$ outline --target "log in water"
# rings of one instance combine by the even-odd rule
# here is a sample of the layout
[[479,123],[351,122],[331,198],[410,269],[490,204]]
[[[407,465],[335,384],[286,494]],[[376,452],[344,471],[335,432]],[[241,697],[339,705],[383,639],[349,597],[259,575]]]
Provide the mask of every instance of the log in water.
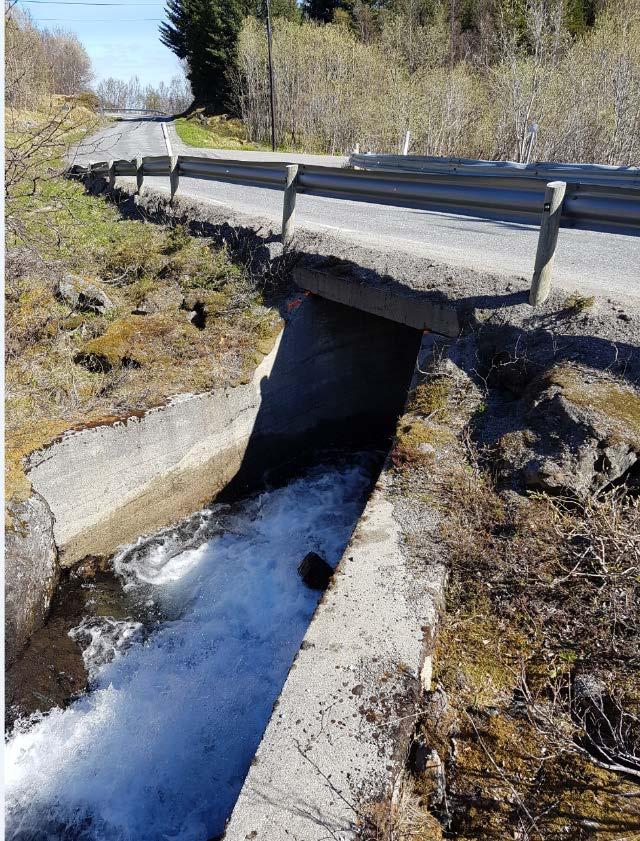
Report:
[[34,841],[159,841],[205,841],[223,830],[271,712],[320,595],[304,586],[295,570],[307,552],[316,551],[333,566],[338,562],[366,501],[377,460],[363,454],[318,466],[283,487],[261,493],[234,506],[213,506],[179,526],[119,551],[112,562],[128,593],[162,620],[147,628],[137,621],[107,617],[88,619],[71,632],[80,644],[91,681],[90,691],[68,707],[18,721],[5,747],[7,838]]

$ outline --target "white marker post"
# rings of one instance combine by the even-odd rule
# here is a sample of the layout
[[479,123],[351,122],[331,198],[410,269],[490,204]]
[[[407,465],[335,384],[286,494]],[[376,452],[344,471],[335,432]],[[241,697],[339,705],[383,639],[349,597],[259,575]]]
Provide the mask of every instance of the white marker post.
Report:
[[138,157],[135,159],[136,175],[136,183],[138,196],[142,194],[143,188],[144,173],[143,168],[143,161],[142,157]]
[[293,238],[295,223],[295,210],[297,187],[298,165],[286,165],[286,176],[283,205],[282,240],[283,250],[286,251],[290,245]]
[[562,206],[566,190],[566,183],[559,181],[547,183],[545,194],[534,271],[530,293],[529,303],[533,306],[543,303],[548,297],[550,292],[552,271],[562,210]]

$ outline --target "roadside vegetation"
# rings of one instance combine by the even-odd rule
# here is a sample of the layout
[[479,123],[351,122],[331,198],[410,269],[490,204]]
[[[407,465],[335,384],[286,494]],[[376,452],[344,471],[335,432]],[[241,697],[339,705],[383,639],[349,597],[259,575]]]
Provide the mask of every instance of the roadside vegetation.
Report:
[[163,228],[138,220],[124,220],[116,207],[86,193],[80,184],[63,178],[64,156],[70,145],[96,129],[95,115],[83,108],[53,101],[36,111],[12,111],[8,114],[6,202],[7,222],[6,302],[6,499],[19,499],[29,495],[29,484],[24,472],[24,458],[72,427],[104,422],[166,402],[172,395],[245,382],[264,353],[270,350],[280,325],[278,313],[264,305],[262,291],[244,267],[233,263],[227,253],[181,228]]
[[[395,491],[425,519],[437,511],[441,521],[434,535],[450,571],[446,597],[433,654],[433,682],[417,717],[405,788],[393,803],[370,804],[363,817],[364,836],[379,841],[440,841],[445,838],[544,841],[563,838],[580,841],[594,837],[616,841],[640,838],[640,738],[639,647],[640,515],[636,469],[628,469],[616,483],[582,493],[547,493],[523,488],[515,460],[506,457],[509,432],[492,445],[485,443],[493,412],[499,412],[500,391],[471,380],[458,369],[436,363],[411,397],[392,453]],[[539,381],[560,383],[563,398],[582,412],[610,418],[619,441],[637,442],[640,396],[611,377],[590,372],[588,386],[579,367],[555,366]],[[425,545],[408,543],[408,549],[419,556]]]
[[[637,166],[640,157],[640,5],[636,0],[616,0],[576,18],[570,14],[581,6],[556,0],[504,3],[483,14],[465,5],[467,19],[451,19],[444,5],[396,4],[389,12],[372,14],[367,30],[335,11],[332,24],[296,23],[280,17],[274,21],[273,47],[278,141],[309,152],[346,153],[357,143],[362,151],[399,153],[407,129],[411,132],[410,153],[523,161],[529,159],[529,127],[536,123],[537,133],[530,160],[575,161]],[[267,142],[270,129],[266,39],[262,22],[249,17],[239,35],[235,94],[250,140]]]
[[202,108],[191,112],[188,117],[182,117],[176,120],[174,124],[178,135],[183,142],[193,147],[235,150],[270,151],[271,147],[264,143],[258,143],[249,141],[246,129],[241,120],[223,115],[206,116]]

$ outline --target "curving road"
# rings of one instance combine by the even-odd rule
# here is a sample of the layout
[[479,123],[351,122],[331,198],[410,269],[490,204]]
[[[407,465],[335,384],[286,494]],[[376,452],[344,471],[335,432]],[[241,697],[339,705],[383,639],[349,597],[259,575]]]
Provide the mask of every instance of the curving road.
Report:
[[[442,263],[511,275],[528,275],[532,272],[538,235],[536,226],[377,204],[311,196],[298,195],[296,211],[297,224],[311,230],[330,230],[366,246],[383,250],[401,250]],[[568,290],[640,297],[640,237],[561,229],[553,281]],[[200,154],[207,157],[252,160],[273,160],[334,166],[343,166],[347,158],[299,154],[199,149],[187,146],[180,141],[171,122],[162,118],[129,118],[105,128],[75,151],[74,162],[81,163],[117,158],[129,159],[141,155],[160,155],[168,153],[160,123],[166,122],[171,145],[175,154]],[[279,221],[282,213],[282,194],[279,190],[223,182],[203,181],[181,177],[180,194]],[[168,189],[168,178],[144,178],[151,188]]]

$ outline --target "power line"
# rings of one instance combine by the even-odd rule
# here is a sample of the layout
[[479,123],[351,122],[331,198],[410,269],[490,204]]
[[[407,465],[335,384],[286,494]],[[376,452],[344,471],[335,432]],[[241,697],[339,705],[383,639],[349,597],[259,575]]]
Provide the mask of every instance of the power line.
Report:
[[[123,6],[132,7],[132,4],[127,2],[88,2],[85,0],[22,0],[20,2],[32,4],[55,5],[88,6]],[[155,3],[146,2],[148,3],[137,3],[133,4],[135,7],[144,5],[153,6],[159,5]]]
[[79,23],[123,23],[149,21],[161,21],[164,19],[158,18],[121,19],[116,18],[108,19],[101,19],[85,18],[81,19],[57,18],[39,18],[35,23],[46,22]]

